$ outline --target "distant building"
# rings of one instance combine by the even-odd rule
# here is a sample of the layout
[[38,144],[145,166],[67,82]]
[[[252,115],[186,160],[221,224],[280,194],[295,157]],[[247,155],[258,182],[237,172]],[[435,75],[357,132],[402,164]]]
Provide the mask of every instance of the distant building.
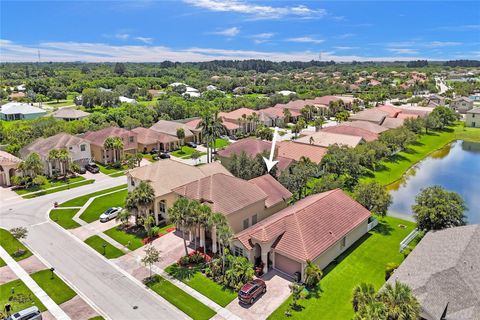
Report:
[[135,104],[138,102],[134,99],[123,96],[120,96],[119,99],[120,102],[123,103],[128,103]]
[[8,121],[15,120],[29,120],[38,118],[44,116],[47,112],[43,109],[32,106],[27,103],[10,102],[5,104],[0,107],[0,119]]
[[480,108],[475,108],[466,112],[466,126],[469,127],[473,127],[480,128]]
[[[136,153],[138,148],[137,143],[137,133],[122,128],[114,127],[109,127],[96,131],[90,131],[84,134],[83,138],[90,142],[91,154],[93,160],[102,163],[112,163],[121,159],[123,153]],[[123,148],[120,152],[120,158],[114,154],[114,150],[108,150],[104,148],[104,142],[109,137],[119,137],[123,142]]]
[[72,108],[61,108],[52,114],[53,118],[61,119],[67,121],[79,120],[87,117],[90,116],[90,113],[79,110]]
[[6,187],[11,186],[11,179],[15,174],[16,170],[18,166],[22,160],[15,156],[4,151],[0,151],[0,187]]
[[472,109],[474,105],[474,101],[472,99],[465,97],[460,97],[451,101],[449,105],[451,109],[461,114],[465,114],[468,110]]

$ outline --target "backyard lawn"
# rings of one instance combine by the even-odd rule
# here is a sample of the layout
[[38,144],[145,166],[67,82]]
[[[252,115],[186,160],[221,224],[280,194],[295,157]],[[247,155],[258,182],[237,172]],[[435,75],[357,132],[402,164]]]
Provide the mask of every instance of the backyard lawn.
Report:
[[99,168],[100,172],[104,174],[109,175],[122,172],[122,174],[124,170],[129,169],[125,166],[120,167],[122,168],[115,168],[103,165],[104,164],[96,163]]
[[65,283],[56,275],[54,273],[53,280],[51,276],[51,272],[48,268],[37,272],[30,275],[35,282],[48,294],[53,301],[59,305],[71,299],[76,296],[76,293]]
[[[399,251],[399,244],[415,227],[414,223],[392,217],[385,217],[376,228],[368,233],[337,259],[337,265],[330,264],[324,271],[324,276],[320,283],[319,297],[314,296],[299,302],[304,308],[300,311],[290,311],[293,319],[350,319],[354,316],[351,302],[353,287],[362,282],[372,283],[377,291],[384,284],[385,268],[386,264],[392,262],[400,263],[403,259],[403,255]],[[290,310],[289,305],[292,301],[291,297],[286,301],[267,319],[284,319],[286,310]],[[401,225],[407,226],[402,230]]]
[[219,138],[217,138],[215,142],[215,145],[217,149],[221,149],[231,144],[230,143],[228,140],[227,140]]
[[16,189],[15,192],[20,195],[23,195],[32,192],[43,190],[50,188],[62,186],[66,186],[68,182],[69,184],[85,180],[85,178],[81,176],[76,176],[78,177],[71,178],[65,181],[63,180],[54,180],[50,179],[44,184],[40,186],[36,186],[23,189]]
[[88,223],[94,222],[99,219],[99,217],[103,212],[112,207],[122,207],[125,205],[125,201],[127,194],[127,190],[122,190],[103,196],[96,198],[86,209],[80,216],[80,219]]
[[52,220],[58,224],[62,227],[66,229],[71,229],[79,227],[81,225],[72,219],[79,210],[80,209],[54,209],[52,210],[51,210],[49,215],[51,220]]
[[117,226],[105,231],[104,233],[131,250],[136,250],[144,245],[142,241],[146,235],[143,229],[139,232],[134,233],[133,230],[131,233],[122,229],[121,226]]
[[54,189],[49,189],[34,193],[29,193],[25,195],[22,196],[22,198],[29,199],[45,195],[62,191],[71,189],[90,184],[92,184],[96,181],[92,179],[88,180],[83,180],[78,182],[74,184],[67,184]]
[[[11,235],[9,231],[0,228],[0,246],[1,246],[6,250],[8,254],[14,258],[14,260],[18,261],[22,260],[31,256],[32,254],[25,246]],[[19,250],[23,250],[24,252],[23,254],[18,256],[14,256],[14,253],[18,251]]]
[[[112,259],[117,258],[125,254],[121,251],[121,250],[114,246],[109,243],[100,237],[96,235],[87,238],[84,242],[87,244],[95,250],[106,257],[108,259]],[[106,244],[105,251],[105,255],[104,252],[103,244]]]
[[63,207],[80,207],[82,206],[92,197],[104,194],[110,192],[122,189],[126,189],[128,185],[124,184],[119,186],[118,186],[107,189],[102,190],[92,193],[75,198],[62,203],[58,206]]
[[190,317],[195,320],[204,320],[209,319],[217,313],[211,309],[170,282],[162,277],[157,275],[156,277],[157,281],[147,284],[148,287],[168,301],[186,314]]
[[[2,307],[2,312],[5,304],[10,304],[12,307],[12,311],[16,312],[33,306],[37,306],[41,311],[45,311],[47,309],[45,307],[40,301],[20,279],[19,279],[0,285],[0,304]],[[13,287],[15,292],[12,296],[11,291]]]
[[237,293],[230,289],[226,288],[210,279],[205,276],[199,271],[193,273],[189,273],[190,277],[184,278],[183,275],[186,274],[182,272],[181,268],[175,264],[166,268],[165,271],[169,273],[179,280],[186,284],[210,299],[224,308],[227,305],[237,297]]

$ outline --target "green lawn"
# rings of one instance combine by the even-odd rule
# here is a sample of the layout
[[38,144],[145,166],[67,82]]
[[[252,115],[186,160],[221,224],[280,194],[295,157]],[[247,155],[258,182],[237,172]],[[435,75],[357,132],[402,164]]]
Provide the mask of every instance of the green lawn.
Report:
[[440,132],[431,132],[428,134],[422,134],[414,144],[410,146],[405,150],[380,162],[378,169],[374,172],[370,172],[369,176],[361,179],[363,181],[369,181],[374,180],[384,185],[388,185],[400,179],[409,168],[425,158],[434,151],[439,149],[454,140],[461,139],[472,141],[480,141],[480,130],[472,128],[464,128],[461,124]]
[[48,294],[53,301],[59,305],[71,299],[76,296],[76,293],[65,283],[56,275],[54,273],[53,280],[51,276],[51,272],[48,268],[37,272],[30,275],[35,282]]
[[160,276],[157,276],[158,281],[148,284],[148,287],[168,301],[186,314],[190,317],[195,320],[204,320],[209,319],[217,313],[211,309],[185,292],[168,281]]
[[100,237],[96,235],[95,235],[86,239],[84,242],[98,252],[103,255],[104,250],[103,248],[103,244],[106,244],[105,251],[105,257],[108,259],[112,259],[117,258],[125,254],[119,249],[109,243]]
[[[18,279],[7,283],[0,285],[0,305],[3,312],[3,309],[6,304],[10,304],[12,307],[12,311],[16,312],[34,306],[38,307],[42,312],[46,310],[46,308],[40,301],[20,279]],[[12,296],[11,291],[13,287],[15,292]]]
[[[414,223],[392,217],[386,217],[376,228],[368,233],[337,259],[337,265],[331,264],[324,271],[324,276],[320,284],[321,288],[318,295],[299,302],[303,307],[303,311],[291,311],[293,319],[350,319],[354,316],[351,304],[352,291],[355,286],[362,282],[372,283],[377,290],[384,284],[385,267],[387,263],[393,262],[400,263],[403,259],[403,254],[399,253],[399,244],[415,227]],[[267,319],[285,319],[284,312],[289,309],[291,297],[285,302]],[[406,225],[405,229],[400,228],[399,225]]]
[[113,178],[115,177],[124,176],[126,172],[124,171],[121,171],[108,175]]
[[120,228],[121,227],[114,227],[110,229],[105,231],[104,232],[104,233],[131,250],[135,250],[143,246],[144,245],[142,241],[144,237],[143,236],[145,235],[141,235],[128,233]]
[[99,219],[99,217],[103,212],[112,207],[122,207],[125,205],[125,201],[127,194],[127,190],[120,190],[120,191],[96,198],[86,209],[80,216],[80,219],[88,223],[94,222]]
[[152,155],[148,153],[146,154],[145,155],[144,153],[143,158],[146,159],[151,162],[155,162],[159,160],[154,160]]
[[127,169],[129,169],[125,166],[120,167],[122,168],[115,168],[103,165],[104,164],[96,163],[99,168],[101,173],[103,173],[107,175],[110,175],[116,173],[122,172]]
[[71,178],[66,181],[62,180],[53,180],[49,179],[46,183],[40,186],[31,187],[24,189],[16,189],[15,192],[20,195],[23,195],[32,192],[43,190],[50,188],[57,187],[65,185],[80,181],[85,180],[85,178],[81,176],[76,176],[78,177]]
[[[14,258],[14,260],[18,261],[22,260],[31,256],[32,254],[25,246],[11,235],[9,231],[0,228],[0,246],[1,246],[6,250],[8,254]],[[13,254],[19,250],[23,250],[25,251],[22,255],[18,256],[14,256]]]
[[54,189],[46,190],[31,194],[27,194],[23,196],[22,197],[22,198],[29,199],[45,195],[71,189],[82,186],[92,184],[96,181],[92,179],[90,180],[84,180],[72,185],[65,185]]
[[174,151],[170,153],[171,155],[176,157],[183,158],[191,155],[195,149],[187,146],[182,146],[181,149]]
[[6,264],[4,260],[0,258],[0,267],[6,266]]
[[217,149],[221,149],[226,147],[226,146],[230,145],[230,142],[227,140],[219,138],[217,138],[215,142],[215,145]]
[[176,270],[176,264],[166,267],[166,271],[174,276],[186,284],[210,299],[221,306],[224,307],[237,297],[237,293],[236,292],[221,285],[208,278],[198,271],[194,273],[188,278],[182,278],[181,276],[177,276]]
[[82,206],[92,197],[104,194],[110,192],[118,190],[127,188],[127,187],[126,183],[122,185],[118,186],[107,189],[102,190],[92,193],[75,198],[62,203],[58,206],[63,207],[80,207]]
[[58,224],[62,227],[66,229],[71,229],[75,228],[80,227],[80,224],[73,220],[74,215],[80,210],[78,209],[55,209],[51,210],[49,215],[51,220],[52,220]]
[[59,102],[55,101],[51,101],[43,103],[49,106],[56,107],[61,107],[74,105],[74,104],[73,100],[59,100]]
[[95,316],[97,317],[93,317],[87,320],[103,320],[105,319],[101,316]]

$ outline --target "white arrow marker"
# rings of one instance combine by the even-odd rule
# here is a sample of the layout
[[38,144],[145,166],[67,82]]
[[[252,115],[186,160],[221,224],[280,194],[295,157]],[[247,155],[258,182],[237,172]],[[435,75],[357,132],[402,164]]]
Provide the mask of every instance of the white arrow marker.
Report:
[[268,159],[264,157],[263,158],[267,167],[267,172],[269,172],[278,162],[279,161],[274,161],[273,158],[275,150],[275,146],[276,142],[278,127],[275,127],[273,135],[271,151],[270,150],[270,155],[269,159]]

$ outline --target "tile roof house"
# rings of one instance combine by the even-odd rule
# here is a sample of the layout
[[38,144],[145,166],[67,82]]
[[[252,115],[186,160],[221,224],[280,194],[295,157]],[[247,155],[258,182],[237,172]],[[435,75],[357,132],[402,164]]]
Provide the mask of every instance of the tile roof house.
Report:
[[343,126],[349,126],[369,131],[376,134],[379,134],[389,129],[382,126],[368,121],[364,121],[358,120],[359,121],[344,122],[340,124]]
[[183,129],[185,134],[184,142],[193,142],[197,143],[201,141],[200,135],[200,131],[188,126],[185,124],[180,122],[164,120],[160,120],[149,128],[152,130],[169,135],[176,138],[178,129]]
[[461,114],[465,114],[466,112],[474,107],[474,101],[471,99],[467,97],[459,97],[454,99],[450,102],[449,107],[453,110]]
[[282,157],[299,161],[303,157],[309,158],[312,161],[318,164],[320,163],[323,157],[327,153],[327,148],[321,147],[314,145],[292,142],[294,141],[282,141],[278,143],[278,149],[277,153],[279,157]]
[[10,102],[0,106],[0,119],[5,121],[18,120],[29,120],[38,118],[44,116],[47,112],[41,108],[35,107],[27,103],[14,102]]
[[139,152],[147,152],[151,151],[155,149],[161,151],[170,151],[175,149],[180,143],[179,139],[176,137],[150,129],[148,128],[138,127],[131,130],[133,132],[137,134],[137,141],[138,145],[137,150]]
[[385,119],[388,115],[389,114],[385,112],[374,108],[370,109],[366,109],[359,112],[350,116],[349,119],[351,121],[368,121],[378,125],[381,125]]
[[55,167],[56,163],[48,160],[50,150],[59,149],[66,149],[70,156],[70,161],[79,164],[82,168],[89,162],[91,161],[91,149],[90,142],[87,140],[78,136],[74,136],[66,133],[60,133],[46,138],[39,138],[20,149],[20,155],[24,160],[30,153],[34,152],[39,155],[44,164],[44,170],[46,175],[52,175],[54,172],[65,173],[62,167]]
[[357,136],[362,138],[367,142],[374,141],[378,139],[378,134],[372,132],[361,128],[345,125],[340,124],[340,125],[322,128],[321,131],[326,132],[342,134],[346,135]]
[[397,128],[403,125],[405,120],[404,118],[385,118],[384,123],[383,121],[382,126],[387,127],[385,128],[392,129]]
[[366,142],[361,136],[357,136],[342,134],[334,133],[323,131],[319,131],[309,135],[299,138],[294,142],[301,143],[313,145],[321,147],[327,148],[331,145],[335,144],[348,146],[351,147],[355,147],[359,144]]
[[408,285],[412,290],[421,306],[421,318],[428,320],[450,319],[463,320],[480,319],[480,225],[476,224],[459,227],[455,227],[433,232],[428,232],[414,249],[388,279],[388,283],[393,283],[397,280]]
[[236,234],[234,244],[235,250],[253,261],[261,260],[269,268],[273,268],[293,277],[294,273],[299,272],[304,280],[303,272],[308,259],[323,269],[338,256],[364,235],[368,230],[368,221],[371,216],[370,212],[339,189],[329,191],[307,197]]
[[4,151],[0,150],[0,187],[6,187],[11,186],[11,178],[15,175],[18,165],[23,161],[19,158],[11,154]]
[[398,116],[402,111],[402,110],[390,105],[380,105],[371,109],[374,110],[378,110],[386,113],[388,118],[389,117],[394,118]]
[[61,119],[66,121],[79,120],[87,117],[90,116],[90,113],[72,108],[61,108],[53,113],[52,115],[54,118]]
[[[112,163],[119,160],[121,158],[121,154],[126,152],[129,153],[136,153],[138,148],[137,143],[137,133],[123,128],[113,127],[109,127],[99,130],[86,132],[82,137],[90,142],[90,147],[92,155],[92,160],[97,161],[103,163]],[[119,158],[115,153],[114,155],[114,150],[108,150],[104,149],[104,141],[109,137],[118,137],[122,139],[124,146],[122,151],[121,149]]]

